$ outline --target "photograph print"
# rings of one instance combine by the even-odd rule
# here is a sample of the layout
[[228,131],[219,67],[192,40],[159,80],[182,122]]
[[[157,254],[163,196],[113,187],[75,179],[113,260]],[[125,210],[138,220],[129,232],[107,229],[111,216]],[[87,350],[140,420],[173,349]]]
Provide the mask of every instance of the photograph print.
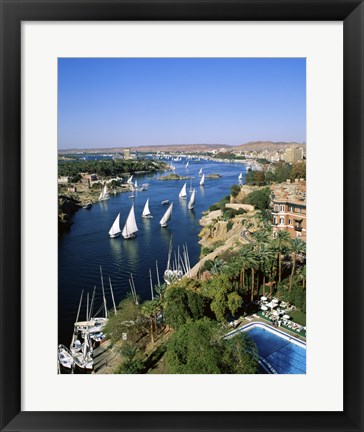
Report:
[[62,374],[306,374],[306,58],[58,58],[58,330],[57,373]]

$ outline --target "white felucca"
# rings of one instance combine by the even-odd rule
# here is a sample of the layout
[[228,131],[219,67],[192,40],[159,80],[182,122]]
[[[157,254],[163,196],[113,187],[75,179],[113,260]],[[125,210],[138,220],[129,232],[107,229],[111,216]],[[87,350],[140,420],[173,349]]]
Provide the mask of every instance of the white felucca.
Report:
[[242,172],[241,172],[238,177],[238,180],[242,180],[243,177]]
[[186,184],[187,183],[185,183],[182,188],[179,194],[179,198],[185,199],[187,197]]
[[132,182],[133,176],[132,174],[129,179],[127,181],[128,185],[129,184]]
[[153,216],[151,214],[149,207],[149,197],[146,202],[142,213],[142,217],[145,218],[153,218]]
[[171,203],[167,210],[160,221],[161,228],[162,227],[166,227],[168,225],[168,221],[170,220],[172,215],[173,203]]
[[202,173],[203,169],[202,167],[199,171],[199,176],[202,176]]
[[122,235],[124,239],[131,239],[136,237],[136,232],[138,231],[138,227],[137,227],[135,218],[134,205],[132,205],[127,219],[122,232]]
[[204,186],[205,178],[205,174],[203,174],[201,179],[200,182],[200,186]]
[[104,201],[109,199],[110,198],[108,190],[106,183],[102,191],[103,192],[101,192],[98,200],[100,201]]
[[116,218],[114,222],[109,231],[109,234],[110,238],[116,238],[116,237],[120,236],[121,231],[120,228],[120,213],[119,213]]
[[193,189],[188,205],[188,209],[191,210],[194,208],[196,197],[196,191],[197,190]]
[[189,162],[187,162],[185,166],[186,170],[188,168],[189,164]]

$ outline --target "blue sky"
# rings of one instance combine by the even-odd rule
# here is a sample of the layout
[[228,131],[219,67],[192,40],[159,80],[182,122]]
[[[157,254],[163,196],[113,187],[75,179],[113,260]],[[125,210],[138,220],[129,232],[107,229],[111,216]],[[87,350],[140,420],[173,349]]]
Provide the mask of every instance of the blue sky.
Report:
[[190,144],[200,143],[237,145],[251,141],[261,140],[306,142],[306,59],[220,58],[176,58],[144,59],[140,58],[78,59],[58,59],[58,145],[59,149],[78,148],[129,147],[141,145]]

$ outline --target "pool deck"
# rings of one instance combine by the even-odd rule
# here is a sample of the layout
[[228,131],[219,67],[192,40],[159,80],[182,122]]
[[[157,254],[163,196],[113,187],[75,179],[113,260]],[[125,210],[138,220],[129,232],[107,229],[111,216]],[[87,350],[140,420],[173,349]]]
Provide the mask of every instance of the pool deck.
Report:
[[279,327],[275,327],[270,325],[269,321],[262,318],[255,314],[252,314],[248,319],[246,318],[241,318],[241,320],[239,320],[239,324],[233,329],[231,330],[237,330],[250,323],[258,322],[269,326],[273,328],[273,329],[277,329],[284,333],[285,333],[290,336],[302,341],[306,343],[306,337],[305,337],[287,329],[281,326]]

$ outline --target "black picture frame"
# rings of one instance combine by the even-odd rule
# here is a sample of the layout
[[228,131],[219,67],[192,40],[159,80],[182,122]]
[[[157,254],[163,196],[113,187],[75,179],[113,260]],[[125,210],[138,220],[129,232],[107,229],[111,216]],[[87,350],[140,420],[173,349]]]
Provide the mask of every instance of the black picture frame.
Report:
[[[239,0],[151,1],[95,0],[56,1],[48,0],[0,0],[1,25],[1,101],[0,132],[1,136],[0,157],[0,229],[0,261],[1,293],[0,328],[1,332],[0,365],[0,430],[5,431],[117,431],[267,431],[282,430],[319,431],[324,430],[347,431],[363,431],[363,422],[361,411],[363,400],[363,277],[363,135],[364,65],[363,44],[364,5],[362,1],[340,0]],[[344,373],[344,412],[122,412],[21,412],[21,271],[21,39],[21,21],[39,21],[195,20],[316,21],[343,21],[344,29],[344,219]],[[160,395],[161,400],[169,395]]]

